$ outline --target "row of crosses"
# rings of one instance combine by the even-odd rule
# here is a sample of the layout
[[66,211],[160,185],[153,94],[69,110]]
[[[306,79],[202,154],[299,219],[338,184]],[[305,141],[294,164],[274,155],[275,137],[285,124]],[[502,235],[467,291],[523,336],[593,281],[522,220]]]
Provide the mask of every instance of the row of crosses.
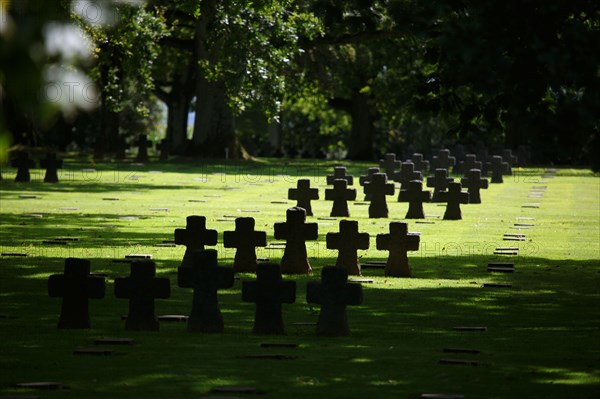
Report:
[[[17,173],[14,182],[30,182],[31,178],[30,169],[35,168],[36,164],[34,160],[30,159],[28,153],[22,151],[17,154],[16,158],[11,160],[11,166],[17,168]],[[57,158],[56,153],[48,153],[44,159],[40,160],[40,168],[46,169],[44,178],[44,182],[54,183],[58,183],[59,179],[58,178],[57,170],[63,168],[63,160]]]

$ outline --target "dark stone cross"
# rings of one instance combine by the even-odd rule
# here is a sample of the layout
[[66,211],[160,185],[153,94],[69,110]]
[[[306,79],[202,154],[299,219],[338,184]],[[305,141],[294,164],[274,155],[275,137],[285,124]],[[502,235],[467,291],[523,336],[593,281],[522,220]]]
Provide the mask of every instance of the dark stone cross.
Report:
[[448,169],[436,168],[434,174],[435,175],[427,177],[427,187],[433,188],[433,194],[430,202],[443,202],[440,197],[440,193],[445,191],[450,183],[453,182],[453,178],[448,177]]
[[148,331],[159,331],[159,323],[155,315],[155,306],[154,302],[156,298],[161,298],[165,299],[170,297],[170,282],[168,278],[155,278],[156,266],[153,261],[145,260],[143,261],[135,261],[131,263],[131,270],[129,276],[116,278],[114,282],[115,296],[119,298],[129,299],[129,309],[125,327],[127,330]]
[[392,153],[388,153],[384,155],[384,159],[379,160],[379,166],[384,172],[389,180],[393,180],[395,171],[401,166],[401,161],[396,159],[396,154]]
[[361,285],[357,283],[348,283],[348,273],[345,268],[333,267],[323,267],[320,282],[312,281],[307,283],[306,294],[307,303],[313,303],[320,304],[321,308],[317,323],[316,335],[327,336],[346,336],[350,335],[350,329],[348,324],[346,307],[349,305],[361,305],[363,298]]
[[492,161],[487,163],[488,171],[491,171],[492,174],[491,179],[491,183],[503,183],[503,175],[507,175],[509,166],[508,163],[504,162],[501,156],[492,156]]
[[[380,169],[377,167],[371,167],[367,169],[367,174],[365,175],[361,175],[359,178],[359,184],[364,187],[365,183],[369,182],[373,179],[372,178],[375,173],[379,173]],[[366,194],[364,200],[366,201],[370,201],[372,196],[370,194]]]
[[63,159],[57,159],[56,153],[48,153],[45,159],[40,161],[40,167],[46,169],[45,173],[44,182],[57,183],[59,182],[57,170],[63,168]]
[[333,183],[333,188],[325,190],[325,199],[333,201],[333,204],[330,216],[335,217],[349,217],[350,215],[347,201],[356,199],[356,189],[347,187],[347,180],[337,179]]
[[237,248],[234,260],[233,268],[234,272],[256,272],[257,262],[255,247],[265,247],[267,244],[267,236],[265,231],[255,231],[255,219],[251,217],[239,217],[235,219],[235,231],[224,231],[223,236],[224,248]]
[[347,185],[349,186],[353,185],[353,176],[349,175],[347,175],[347,171],[346,167],[342,166],[335,166],[333,175],[328,175],[327,174],[326,181],[328,185],[333,185],[335,180],[339,179],[343,179],[347,181]]
[[410,182],[407,190],[402,190],[399,196],[400,202],[409,202],[409,208],[405,217],[407,219],[424,219],[425,217],[423,207],[423,202],[429,202],[431,199],[431,192],[422,188],[422,182],[419,180],[414,180]]
[[217,251],[212,249],[207,250],[197,250],[192,253],[192,267],[183,266],[178,268],[178,286],[184,288],[193,288],[193,297],[192,308],[187,327],[189,332],[221,333],[225,330],[222,316],[218,302],[218,290],[232,287],[234,283],[234,278],[233,269],[218,266],[217,259]]
[[204,250],[205,245],[217,245],[218,234],[216,230],[212,230],[206,229],[206,218],[203,216],[197,216],[193,215],[186,218],[186,229],[175,229],[174,234],[174,238],[175,244],[186,246],[186,250],[182,261],[181,266],[191,266],[191,252],[198,250]]
[[144,162],[148,162],[149,159],[148,154],[148,148],[151,144],[147,137],[148,136],[144,134],[140,134],[138,137],[137,141],[135,143],[138,147],[138,152],[135,161],[143,163]]
[[471,169],[466,173],[465,177],[461,179],[462,186],[468,189],[469,197],[469,203],[474,204],[481,204],[480,189],[487,189],[489,183],[487,179],[481,177],[481,170],[477,169]]
[[411,271],[408,262],[407,251],[416,251],[419,249],[420,239],[419,233],[408,233],[408,224],[404,222],[391,222],[389,226],[390,234],[378,234],[376,238],[376,246],[378,250],[384,250],[389,251],[389,254],[385,269],[385,275],[395,277],[411,277]]
[[170,153],[170,147],[168,139],[162,139],[160,142],[155,145],[156,150],[160,151],[159,159],[160,161],[164,161],[168,160]]
[[17,168],[17,172],[14,182],[30,182],[31,179],[30,174],[30,169],[35,167],[35,162],[29,158],[28,153],[22,151],[17,153],[17,157],[11,161],[11,166]]
[[460,204],[469,204],[469,193],[465,191],[462,191],[462,184],[459,182],[451,182],[448,187],[448,191],[442,192],[440,194],[440,202],[446,202],[447,204],[443,219],[448,220],[458,220],[462,219]]
[[365,194],[371,196],[371,201],[369,207],[369,218],[388,218],[388,208],[386,199],[386,195],[393,195],[395,188],[394,183],[387,183],[387,175],[384,173],[375,173],[370,182],[365,182],[364,189]]
[[455,166],[456,162],[455,157],[450,156],[450,151],[447,149],[442,149],[438,151],[438,155],[433,157],[432,167],[436,169],[438,168],[442,168],[446,169],[450,172],[450,168]]
[[513,154],[511,149],[504,149],[502,155],[503,161],[507,163],[508,165],[507,175],[513,175],[512,168],[512,167],[517,165],[518,157],[514,155]]
[[310,188],[310,179],[298,179],[297,184],[297,188],[290,188],[288,191],[288,199],[295,200],[297,201],[297,206],[305,209],[307,216],[313,216],[311,204],[311,200],[319,200],[318,188]]
[[476,154],[466,154],[465,156],[465,160],[460,162],[460,169],[464,176],[466,177],[467,173],[472,169],[477,169],[481,170],[482,168],[482,162],[476,160],[477,158]]
[[403,190],[407,189],[409,182],[413,180],[422,180],[422,176],[421,172],[415,170],[415,165],[411,162],[402,162],[400,171],[395,173],[394,174],[394,181],[399,182],[400,184],[400,189]]
[[62,297],[61,313],[59,318],[58,325],[58,329],[86,329],[91,327],[88,305],[88,298],[100,299],[105,297],[105,278],[90,275],[90,263],[88,260],[75,258],[65,258],[64,274],[61,275],[57,274],[50,276],[48,282],[48,292],[50,297]]
[[256,304],[255,309],[255,315],[253,331],[254,334],[265,334],[284,335],[285,331],[282,314],[282,303],[294,303],[296,298],[296,281],[283,281],[280,266],[272,263],[260,263],[257,268],[257,277],[256,281],[244,281],[242,284],[242,300],[245,302],[253,302]]
[[312,271],[308,259],[305,242],[308,240],[316,240],[318,237],[318,223],[305,223],[306,219],[306,210],[300,207],[294,207],[288,209],[286,213],[286,222],[275,223],[274,228],[274,237],[277,239],[282,239],[286,240],[286,247],[281,262],[281,269],[283,274],[306,274]]
[[365,250],[369,248],[369,233],[358,233],[358,221],[341,220],[339,224],[339,232],[335,233],[331,232],[326,234],[326,244],[328,249],[334,249],[338,250],[338,256],[336,262],[336,267],[345,268],[349,275],[361,275],[361,270],[359,260],[357,254],[358,249]]
[[425,160],[422,153],[414,153],[411,158],[410,161],[415,165],[413,170],[422,172],[426,171],[429,167],[429,161]]

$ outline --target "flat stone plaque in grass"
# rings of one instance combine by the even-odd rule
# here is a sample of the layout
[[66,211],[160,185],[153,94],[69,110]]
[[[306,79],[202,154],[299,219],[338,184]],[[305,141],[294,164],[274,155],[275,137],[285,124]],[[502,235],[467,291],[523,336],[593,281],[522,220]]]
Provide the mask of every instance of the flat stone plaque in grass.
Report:
[[480,361],[476,360],[464,359],[441,359],[437,362],[440,364],[449,365],[463,365],[474,366],[478,366],[481,364]]
[[114,197],[106,197],[102,198],[102,200],[107,201],[116,201],[120,200],[120,198]]
[[127,259],[152,259],[153,256],[150,254],[129,254],[124,257]]
[[288,202],[286,201],[272,201],[269,203],[274,204],[288,204]]
[[333,217],[319,217],[316,219],[321,220],[329,220],[333,221],[338,220],[337,218]]
[[42,381],[37,382],[31,382],[17,383],[12,386],[18,388],[30,389],[45,390],[51,390],[68,389],[63,383],[58,382]]
[[111,349],[88,348],[78,348],[73,351],[74,356],[75,355],[92,356],[110,356],[115,354],[115,351]]
[[265,392],[258,389],[254,387],[242,386],[217,386],[219,387],[214,387],[210,389],[210,393],[226,393],[247,394],[260,394]]
[[415,221],[415,223],[420,224],[435,224],[435,222],[431,221],[425,221],[417,220],[419,221]]
[[531,204],[524,204],[523,203],[522,208],[531,208],[536,209],[540,207],[540,204],[538,203],[533,203]]
[[420,398],[423,399],[464,399],[464,395],[458,394],[449,394],[429,393],[423,393],[425,394],[421,394]]
[[240,357],[246,359],[267,360],[294,360],[298,359],[298,356],[294,355],[276,354],[251,354],[247,355],[244,355]]
[[37,195],[22,194],[24,195],[19,195],[19,198],[24,199],[36,199],[41,197]]
[[80,209],[81,208],[75,207],[62,207],[57,209],[60,209],[58,210],[67,211],[76,211]]
[[298,348],[299,344],[298,343],[278,342],[264,342],[259,345],[263,348]]
[[205,200],[195,199],[192,199],[188,200],[188,202],[197,203],[204,203],[208,202]]
[[25,253],[8,252],[4,252],[0,255],[2,256],[13,257],[26,257],[29,255]]
[[515,219],[525,221],[532,221],[536,219],[533,217],[518,217]]
[[348,282],[361,283],[373,283],[374,281],[373,279],[365,278],[350,278],[349,277]]
[[496,251],[519,251],[519,248],[517,247],[498,247],[497,246]]
[[453,330],[463,332],[485,332],[487,331],[487,327],[483,326],[457,326],[453,327]]
[[512,286],[512,284],[504,283],[485,283],[484,282],[483,287],[488,288],[511,288]]
[[514,226],[521,227],[532,227],[536,225],[532,223],[531,223],[515,223]]
[[215,220],[218,222],[235,222],[235,219],[233,218],[219,218]]
[[218,198],[223,196],[219,194],[218,194],[205,194],[204,197],[214,198]]
[[353,202],[354,205],[361,206],[366,206],[371,204],[368,202]]
[[169,210],[169,208],[149,208],[150,211],[163,211],[168,212]]
[[135,220],[139,220],[139,217],[135,216],[119,216],[118,219],[122,220],[131,221]]
[[361,269],[385,269],[386,265],[385,264],[373,263],[362,263],[361,265]]
[[443,352],[448,353],[452,353],[471,354],[479,354],[482,352],[478,349],[466,348],[443,348]]
[[157,320],[167,322],[187,322],[189,317],[190,316],[182,315],[159,315],[158,317],[157,315]]
[[100,338],[95,340],[94,339],[94,344],[97,345],[133,345],[135,341],[131,338]]
[[262,212],[260,210],[252,209],[241,209],[240,212],[249,213],[258,213]]
[[546,190],[547,188],[547,186],[543,185],[539,186],[531,186],[532,190]]
[[504,237],[512,237],[525,238],[526,236],[525,234],[519,233],[504,233]]
[[505,241],[525,241],[527,240],[523,237],[516,237],[504,236],[503,239]]
[[29,214],[24,214],[21,216],[25,217],[38,218],[43,218],[43,214],[37,213],[33,213]]

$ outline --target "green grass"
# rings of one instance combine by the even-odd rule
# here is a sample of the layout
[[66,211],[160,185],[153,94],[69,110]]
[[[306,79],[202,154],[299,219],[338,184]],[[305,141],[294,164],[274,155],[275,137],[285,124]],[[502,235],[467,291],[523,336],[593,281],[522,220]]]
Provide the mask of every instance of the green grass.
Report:
[[[277,338],[251,335],[254,305],[241,302],[241,282],[219,294],[227,332],[221,335],[189,334],[182,323],[162,323],[159,333],[126,332],[120,316],[127,312],[127,302],[113,297],[113,277],[128,274],[128,265],[111,262],[130,253],[153,253],[159,275],[171,278],[172,298],[155,302],[159,314],[188,314],[191,303],[191,290],[176,287],[176,269],[185,249],[154,247],[155,243],[173,238],[173,229],[185,226],[186,215],[206,215],[208,227],[219,230],[219,254],[222,264],[231,264],[235,252],[222,246],[222,232],[234,229],[234,223],[216,221],[225,215],[252,216],[273,241],[273,223],[285,220],[285,209],[296,204],[270,204],[285,198],[299,176],[310,177],[324,198],[325,178],[333,164],[321,161],[262,160],[252,164],[194,164],[179,162],[141,166],[109,164],[94,165],[98,173],[80,171],[89,166],[72,159],[62,172],[60,184],[43,184],[41,171],[35,171],[32,184],[13,184],[14,171],[3,170],[4,181],[0,183],[0,249],[4,252],[28,252],[29,258],[0,258],[0,313],[15,317],[0,320],[0,394],[14,393],[11,384],[27,381],[61,381],[71,388],[66,391],[40,393],[42,398],[201,398],[214,385],[252,385],[266,391],[265,398],[365,398],[415,398],[426,392],[462,393],[467,398],[594,398],[600,393],[600,215],[600,179],[585,170],[559,170],[556,176],[541,184],[543,169],[520,169],[502,185],[495,184],[482,193],[483,204],[463,206],[463,220],[420,224],[409,220],[409,231],[421,231],[421,250],[409,255],[414,279],[385,278],[380,270],[363,271],[376,282],[364,285],[364,305],[347,309],[353,336],[345,338],[317,338],[312,327],[294,327],[293,322],[316,321],[318,309],[305,303],[306,282],[319,278],[321,267],[335,263],[336,252],[325,249],[325,233],[338,230],[337,221],[316,220],[329,215],[331,201],[313,201],[314,221],[320,222],[318,241],[307,244],[313,276],[288,276],[298,283],[297,303],[283,306],[288,335]],[[87,331],[56,330],[61,300],[47,297],[47,276],[61,272],[67,256],[90,258],[93,271],[109,273],[106,299],[89,301],[93,328]],[[375,250],[375,234],[387,232],[389,220],[403,220],[408,205],[394,200],[389,201],[391,219],[368,219],[367,206],[350,204],[351,219],[359,221],[360,230],[371,233],[371,249],[358,252],[365,259],[385,260],[387,253]],[[108,357],[72,356],[74,348],[91,346],[94,337],[134,337],[136,346],[116,348],[123,355]],[[492,254],[496,246],[520,246],[520,256],[506,259],[514,260],[518,271],[510,276],[487,273],[486,263],[505,259]],[[502,242],[502,233],[519,232],[510,228],[520,215],[536,217],[525,242]],[[240,356],[267,351],[298,355],[300,359],[287,361],[249,360]],[[473,358],[485,363],[480,367],[439,365],[439,358]],[[259,343],[272,340],[301,343],[299,349],[263,350]],[[82,241],[59,247],[42,244],[42,240],[60,236],[78,236]],[[442,353],[444,346],[482,349],[481,355],[454,355]],[[487,325],[488,332],[454,332],[453,325]],[[543,199],[526,197],[534,185],[549,186]],[[513,289],[482,289],[484,282],[511,282]],[[283,252],[279,250],[257,249],[258,256],[279,259]],[[425,203],[426,215],[443,215],[444,207]],[[370,164],[353,163],[347,166],[356,177]],[[521,208],[522,203],[540,202],[540,209]],[[20,194],[38,194],[41,199],[19,199]],[[102,201],[104,197],[119,197],[121,201]],[[22,216],[39,212],[43,218]],[[120,216],[136,216],[135,220],[122,220]],[[205,199],[206,203],[188,202],[192,199]],[[257,208],[261,213],[244,213]],[[170,211],[150,211],[165,207]]]

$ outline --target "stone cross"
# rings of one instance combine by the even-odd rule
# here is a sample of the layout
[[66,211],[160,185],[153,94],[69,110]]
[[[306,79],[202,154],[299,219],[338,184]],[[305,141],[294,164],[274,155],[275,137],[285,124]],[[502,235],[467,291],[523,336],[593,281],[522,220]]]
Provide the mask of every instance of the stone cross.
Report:
[[462,219],[460,204],[469,204],[469,193],[465,191],[462,191],[462,184],[459,182],[451,182],[448,187],[448,191],[442,192],[440,194],[440,201],[447,203],[446,209],[443,218],[445,220],[458,220]]
[[444,192],[448,188],[448,184],[452,182],[454,178],[448,177],[448,169],[437,168],[434,175],[427,178],[427,187],[433,188],[433,194],[430,202],[442,202],[439,193]]
[[217,245],[218,234],[216,230],[212,230],[206,229],[206,218],[203,216],[197,216],[193,215],[186,218],[186,229],[175,229],[174,234],[174,238],[175,244],[186,246],[186,250],[182,261],[181,266],[191,266],[191,252],[198,250],[204,250],[205,245]]
[[244,281],[242,284],[242,300],[245,302],[253,302],[256,304],[253,334],[268,334],[281,335],[285,334],[285,329],[282,314],[282,303],[294,303],[296,296],[296,281],[283,281],[280,266],[272,263],[260,263],[257,268],[257,277],[256,281]]
[[218,266],[217,261],[217,251],[212,249],[206,250],[197,250],[192,253],[192,267],[182,266],[178,268],[178,286],[184,288],[193,288],[193,297],[192,308],[187,327],[189,332],[221,333],[225,330],[222,316],[218,302],[218,290],[232,287],[234,283],[233,269]]
[[482,162],[475,159],[477,158],[476,154],[466,154],[465,156],[465,160],[460,162],[460,169],[464,176],[466,177],[467,173],[472,169],[477,169],[481,170],[482,168]]
[[59,318],[58,325],[58,329],[86,329],[91,327],[88,305],[88,299],[92,298],[97,299],[104,298],[105,292],[105,278],[90,275],[90,262],[84,259],[70,258],[65,259],[64,274],[61,275],[57,274],[50,276],[48,282],[48,291],[50,297],[62,297],[61,313]]
[[119,298],[129,299],[129,309],[125,327],[127,330],[146,331],[159,331],[159,323],[155,315],[155,304],[154,302],[156,298],[170,298],[170,282],[168,278],[155,278],[156,266],[153,261],[145,260],[143,261],[135,261],[131,263],[131,270],[129,276],[116,278],[114,282],[115,296]]
[[138,147],[138,152],[135,160],[142,163],[144,162],[148,162],[149,158],[148,157],[148,148],[151,144],[147,137],[148,136],[144,134],[140,134],[138,137],[137,141],[135,143]]
[[48,153],[45,159],[40,161],[40,167],[46,169],[45,173],[44,182],[57,183],[59,182],[57,170],[63,168],[63,160],[57,158],[55,153]]
[[376,238],[376,246],[378,250],[384,250],[389,251],[389,254],[385,269],[385,275],[393,277],[411,277],[411,271],[408,262],[407,251],[418,251],[420,242],[420,233],[408,233],[408,224],[403,222],[391,222],[389,226],[389,234],[378,234]]
[[387,183],[387,175],[383,173],[375,173],[370,182],[365,182],[364,189],[365,194],[371,196],[371,201],[369,207],[369,218],[388,218],[388,208],[386,199],[386,195],[393,195],[395,188],[394,183]]
[[450,151],[447,149],[442,149],[438,151],[438,155],[433,157],[432,167],[436,168],[443,168],[449,171],[452,166],[453,168],[456,163],[455,157],[450,156]]
[[401,162],[400,160],[396,160],[396,154],[392,153],[386,153],[384,159],[379,160],[379,166],[384,172],[387,176],[389,180],[393,180],[395,171],[400,168]]
[[349,175],[347,175],[347,171],[346,167],[342,166],[335,166],[333,175],[328,175],[327,174],[326,181],[328,185],[333,185],[335,180],[339,179],[343,179],[347,181],[347,185],[349,186],[353,185],[353,176]]
[[267,244],[267,236],[265,231],[255,231],[255,219],[251,217],[239,217],[235,219],[235,231],[224,231],[223,236],[224,248],[237,248],[234,260],[233,268],[234,272],[256,272],[257,262],[255,247],[265,247]]
[[518,157],[514,155],[513,154],[511,149],[504,149],[502,155],[503,161],[507,163],[508,165],[508,170],[506,174],[509,175],[509,176],[513,174],[512,169],[512,167],[517,165]]
[[286,222],[275,223],[274,228],[274,237],[277,239],[282,239],[286,240],[286,247],[281,262],[281,269],[283,274],[306,274],[311,272],[311,267],[308,260],[305,241],[310,240],[316,240],[318,237],[318,223],[306,223],[306,210],[300,207],[294,207],[287,210],[286,215]]
[[17,173],[14,182],[30,182],[31,178],[29,169],[35,168],[35,162],[29,158],[28,153],[22,151],[17,153],[17,157],[11,161],[11,165],[17,169]]
[[361,275],[361,270],[357,250],[360,249],[365,250],[369,248],[369,233],[358,233],[358,221],[341,220],[339,224],[339,232],[335,233],[331,232],[326,234],[326,244],[328,249],[333,249],[338,250],[338,256],[336,262],[336,267],[341,267],[346,269],[349,275]]
[[409,208],[405,218],[408,219],[424,219],[425,217],[423,207],[423,202],[429,202],[431,199],[431,192],[422,188],[422,182],[419,180],[414,180],[410,182],[407,190],[402,190],[399,197],[400,202],[409,202]]
[[412,162],[402,162],[400,171],[395,173],[394,174],[394,181],[399,182],[401,186],[400,187],[401,191],[407,189],[409,182],[413,180],[422,180],[422,176],[421,172],[414,170],[415,166]]
[[155,145],[156,149],[160,151],[159,159],[160,161],[164,161],[168,160],[170,153],[170,149],[169,140],[167,139],[163,139],[158,143]]
[[414,153],[411,158],[410,161],[415,165],[413,170],[422,172],[426,171],[429,167],[429,161],[425,160],[424,159],[423,154],[419,153]]
[[319,200],[318,188],[310,188],[310,179],[298,179],[297,184],[297,188],[290,188],[288,191],[288,199],[295,200],[297,201],[297,207],[305,208],[307,216],[313,216],[311,204],[311,200]]
[[350,215],[347,201],[356,199],[356,189],[347,187],[347,180],[337,179],[333,183],[333,188],[325,190],[325,199],[333,201],[333,204],[330,216],[335,217],[349,217]]
[[481,170],[477,169],[471,169],[466,173],[465,177],[461,179],[462,186],[468,189],[469,197],[469,203],[474,204],[481,204],[480,189],[487,189],[489,183],[487,179],[481,177]]
[[503,161],[502,156],[492,156],[492,161],[487,163],[488,170],[492,173],[491,179],[491,183],[503,183],[503,175],[506,175],[508,172],[509,164]]
[[[367,174],[365,175],[361,175],[359,178],[359,184],[364,187],[365,183],[369,182],[373,179],[372,178],[375,173],[379,173],[380,169],[377,167],[371,167],[367,169]],[[370,201],[371,199],[371,195],[367,194],[366,193],[364,200],[366,201]]]
[[350,335],[346,309],[347,305],[361,305],[363,298],[361,285],[357,283],[348,283],[348,274],[346,268],[332,267],[323,267],[320,282],[312,281],[307,283],[306,294],[307,303],[313,303],[320,304],[321,308],[317,323],[316,335],[327,336],[346,336]]

